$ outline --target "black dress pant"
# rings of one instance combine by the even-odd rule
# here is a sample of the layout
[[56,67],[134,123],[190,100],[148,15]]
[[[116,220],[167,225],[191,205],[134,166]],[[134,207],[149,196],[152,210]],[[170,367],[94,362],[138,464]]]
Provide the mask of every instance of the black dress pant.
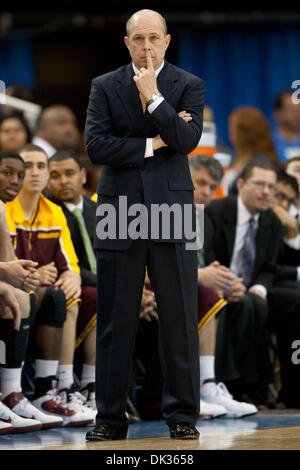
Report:
[[199,412],[200,398],[199,349],[197,323],[197,252],[186,250],[184,243],[162,243],[138,239],[133,241],[129,249],[121,251],[98,250],[97,255],[98,278],[97,321],[96,381],[97,424],[106,423],[127,428],[127,421],[125,410],[136,335],[139,319],[139,314],[146,267],[155,294],[159,319],[159,349],[164,382],[163,395],[163,415],[169,426],[181,422],[195,423]]
[[236,385],[238,389],[243,390],[250,384],[258,384],[265,386],[273,381],[272,365],[270,361],[269,352],[269,310],[267,301],[254,294],[248,293],[238,302],[229,304],[223,309],[219,316],[216,346],[215,365],[216,379],[232,386]]
[[271,331],[276,335],[277,339],[278,355],[280,363],[281,391],[280,389],[279,400],[283,402],[290,408],[300,408],[300,365],[297,360],[293,360],[293,354],[297,350],[293,347],[293,343],[300,340],[300,289],[298,283],[291,281],[286,283],[281,283],[282,286],[290,286],[288,287],[276,287],[271,289],[268,296],[270,307],[270,317]]

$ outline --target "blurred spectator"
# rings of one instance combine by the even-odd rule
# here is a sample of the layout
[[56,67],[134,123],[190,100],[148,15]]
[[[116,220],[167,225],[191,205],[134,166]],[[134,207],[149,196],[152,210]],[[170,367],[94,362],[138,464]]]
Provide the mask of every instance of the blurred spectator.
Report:
[[298,190],[299,192],[297,197],[290,206],[289,210],[292,215],[298,219],[298,223],[300,223],[300,151],[298,155],[292,158],[285,162],[284,167],[286,173],[292,176],[297,180],[298,186]]
[[235,157],[223,180],[223,185],[227,185],[228,193],[237,193],[236,182],[244,169],[249,162],[254,160],[261,161],[271,161],[277,168],[279,164],[278,157],[272,139],[269,123],[261,110],[254,107],[245,106],[234,109],[229,116],[229,137],[235,151]]
[[[215,152],[218,153],[225,153],[231,155],[232,155],[232,153],[231,149],[222,142],[220,141],[218,137],[218,133],[216,131],[216,141]],[[203,122],[208,122],[215,123],[215,118],[214,113],[212,108],[208,106],[204,106],[203,113]]]
[[273,138],[275,146],[280,162],[282,163],[291,158],[300,154],[300,104],[293,103],[292,98],[293,91],[289,90],[284,90],[276,99],[274,105],[274,117],[277,125],[273,131]]
[[31,132],[29,128],[28,124],[24,117],[18,113],[16,113],[0,118],[0,151],[17,152],[22,146],[31,141]]
[[82,191],[82,195],[88,197],[92,197],[96,192],[98,184],[99,183],[102,171],[102,165],[93,165],[90,160],[87,154],[82,154],[78,156],[78,158],[82,167],[84,167],[86,171],[86,181],[83,186]]
[[34,144],[40,146],[46,153],[49,159],[57,150],[72,150],[76,151],[79,144],[79,133],[77,121],[75,114],[68,106],[58,104],[47,107],[43,110],[38,120],[36,134],[32,141]]

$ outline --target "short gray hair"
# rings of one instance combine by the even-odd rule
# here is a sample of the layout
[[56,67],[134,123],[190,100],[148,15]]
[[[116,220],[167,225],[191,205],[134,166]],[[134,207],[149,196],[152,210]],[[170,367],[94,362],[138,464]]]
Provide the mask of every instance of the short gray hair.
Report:
[[223,170],[222,166],[219,161],[212,157],[205,154],[199,154],[201,155],[196,155],[189,157],[188,161],[190,169],[192,176],[197,171],[202,168],[206,170],[212,178],[218,182],[222,181],[223,175]]

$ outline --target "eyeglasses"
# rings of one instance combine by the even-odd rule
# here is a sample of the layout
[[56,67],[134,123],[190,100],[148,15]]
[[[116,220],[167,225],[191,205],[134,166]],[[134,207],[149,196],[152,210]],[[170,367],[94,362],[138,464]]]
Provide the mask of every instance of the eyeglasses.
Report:
[[289,205],[293,203],[294,199],[290,199],[283,193],[278,192],[274,194],[275,198],[279,201],[287,201]]
[[266,186],[267,188],[270,192],[274,192],[276,188],[275,185],[262,182],[258,181],[252,181],[251,183],[257,187],[257,188],[261,190],[265,189]]

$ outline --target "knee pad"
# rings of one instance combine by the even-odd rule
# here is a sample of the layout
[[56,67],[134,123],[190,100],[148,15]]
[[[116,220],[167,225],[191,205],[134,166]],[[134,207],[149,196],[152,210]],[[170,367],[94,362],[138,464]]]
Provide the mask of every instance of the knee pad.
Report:
[[29,318],[21,320],[20,330],[18,331],[14,330],[13,325],[13,319],[6,319],[0,320],[0,338],[2,349],[1,360],[1,364],[2,366],[11,368],[20,367],[22,363],[25,359],[28,336],[30,331],[30,322]]
[[50,287],[47,288],[42,302],[38,312],[37,317],[36,324],[49,326],[58,328],[62,327],[65,321],[66,317],[66,300],[64,292],[58,287]]
[[36,303],[36,298],[34,293],[30,293],[29,295],[30,301],[30,310],[28,320],[31,328],[34,323],[37,311],[36,308],[37,304]]

